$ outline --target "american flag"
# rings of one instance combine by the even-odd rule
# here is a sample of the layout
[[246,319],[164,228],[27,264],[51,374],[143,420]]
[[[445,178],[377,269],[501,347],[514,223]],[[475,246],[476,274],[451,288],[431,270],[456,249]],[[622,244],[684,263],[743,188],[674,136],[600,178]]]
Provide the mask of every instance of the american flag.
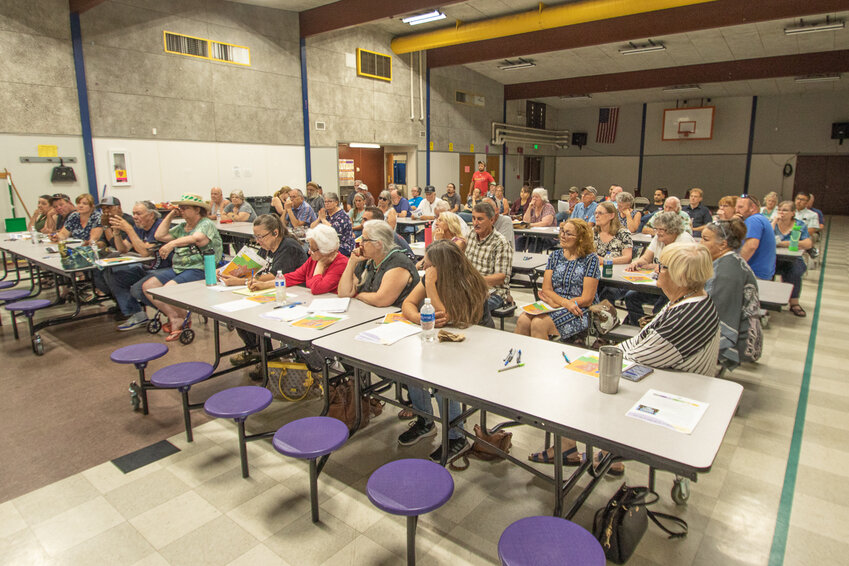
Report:
[[599,115],[596,139],[596,143],[613,143],[615,142],[619,108],[615,107],[612,108],[599,108]]

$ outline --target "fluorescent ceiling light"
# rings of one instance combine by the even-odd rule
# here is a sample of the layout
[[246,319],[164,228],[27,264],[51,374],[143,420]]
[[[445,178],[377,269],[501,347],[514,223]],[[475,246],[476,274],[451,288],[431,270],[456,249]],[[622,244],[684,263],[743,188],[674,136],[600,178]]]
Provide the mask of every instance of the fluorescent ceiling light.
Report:
[[382,147],[378,144],[372,143],[367,143],[353,142],[348,144],[349,147],[354,148],[379,148]]
[[434,11],[407,17],[402,19],[402,22],[412,26],[434,21],[445,19],[446,15],[438,10],[432,10]]
[[534,60],[526,59],[520,57],[517,61],[510,61],[509,59],[505,59],[504,64],[498,65],[498,69],[503,70],[514,70],[533,67],[537,65],[532,61]]
[[660,42],[655,42],[649,39],[648,43],[639,45],[629,41],[629,47],[619,48],[619,53],[625,55],[637,54],[653,52],[667,50],[664,44]]
[[798,83],[828,82],[837,81],[841,79],[841,75],[838,73],[833,73],[831,74],[818,74],[803,76],[795,77],[794,81]]
[[671,93],[675,93],[695,91],[701,90],[700,85],[678,85],[680,86],[675,86],[664,88],[662,92]]
[[571,101],[584,100],[588,100],[592,98],[590,94],[577,94],[575,95],[566,95],[560,96],[560,101]]
[[819,32],[832,31],[845,28],[845,20],[832,20],[827,17],[825,21],[811,24],[805,24],[804,20],[800,20],[797,26],[785,28],[783,32],[787,35],[803,34]]

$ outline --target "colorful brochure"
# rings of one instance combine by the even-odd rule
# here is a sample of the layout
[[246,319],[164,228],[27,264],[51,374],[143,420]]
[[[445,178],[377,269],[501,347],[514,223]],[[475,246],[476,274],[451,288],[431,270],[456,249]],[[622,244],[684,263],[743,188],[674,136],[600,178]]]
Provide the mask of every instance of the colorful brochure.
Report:
[[661,392],[650,388],[626,414],[627,416],[665,427],[686,434],[691,434],[703,416],[709,404],[673,394]]

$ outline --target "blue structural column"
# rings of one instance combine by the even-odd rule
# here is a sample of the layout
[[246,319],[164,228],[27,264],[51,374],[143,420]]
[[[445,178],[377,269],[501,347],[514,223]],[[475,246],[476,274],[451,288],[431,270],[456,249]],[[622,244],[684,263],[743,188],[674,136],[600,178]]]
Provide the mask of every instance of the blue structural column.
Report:
[[301,36],[300,41],[301,86],[302,84],[302,107],[304,136],[305,168],[306,182],[312,181],[311,174],[311,160],[310,137],[310,120],[309,115],[308,92],[307,72],[305,38]]
[[426,68],[426,73],[426,151],[426,181],[425,185],[430,185],[431,171],[430,163],[431,161],[430,149],[431,139],[431,103],[430,80],[430,68]]
[[750,127],[746,163],[745,174],[744,179],[743,194],[747,194],[748,192],[752,154],[755,131],[758,97],[753,95],[750,123]]
[[639,154],[638,174],[637,185],[638,188],[642,189],[643,163],[644,159],[645,132],[647,108],[647,104],[643,102],[642,111],[641,136]]
[[99,202],[94,160],[89,106],[81,34],[79,14],[71,12],[70,17],[70,22],[77,91],[83,144],[87,174],[88,190],[93,197],[96,203]]

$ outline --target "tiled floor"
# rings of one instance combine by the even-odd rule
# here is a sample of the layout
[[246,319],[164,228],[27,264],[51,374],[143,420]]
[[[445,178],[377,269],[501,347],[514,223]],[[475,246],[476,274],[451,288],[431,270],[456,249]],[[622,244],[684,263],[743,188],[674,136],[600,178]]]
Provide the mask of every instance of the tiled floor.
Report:
[[[196,427],[194,444],[187,444],[182,434],[169,438],[181,452],[125,475],[108,462],[0,505],[0,564],[137,565],[197,564],[212,565],[291,565],[404,564],[405,549],[404,520],[379,512],[363,494],[368,476],[377,466],[399,457],[426,457],[434,442],[424,442],[404,450],[395,441],[404,426],[390,409],[331,458],[319,481],[321,524],[310,523],[307,466],[278,455],[266,440],[249,444],[251,479],[241,479],[234,424],[217,420]],[[814,271],[806,278],[802,303],[810,315],[803,320],[786,313],[772,315],[761,363],[735,371],[728,377],[745,385],[744,397],[711,473],[698,478],[687,507],[676,507],[668,498],[673,478],[664,473],[658,475],[659,508],[687,519],[691,532],[685,540],[670,541],[651,526],[629,565],[755,565],[768,564],[787,464],[808,345],[820,271]],[[847,219],[833,221],[807,408],[784,564],[844,564],[849,556],[845,535],[849,522],[849,446],[845,440],[849,425],[849,392],[839,371],[846,366],[845,310],[849,303]],[[420,564],[497,564],[497,541],[504,527],[520,517],[551,512],[551,497],[546,484],[510,464],[473,461],[469,471],[455,472],[456,492],[448,504],[420,520],[417,543]],[[318,411],[314,402],[297,405],[275,404],[250,424],[256,430],[276,427],[287,420]],[[593,515],[621,482],[606,479],[575,519],[590,527]],[[513,451],[520,456],[540,447],[542,434],[524,427],[514,430]],[[628,484],[645,484],[646,466],[627,463]]]

